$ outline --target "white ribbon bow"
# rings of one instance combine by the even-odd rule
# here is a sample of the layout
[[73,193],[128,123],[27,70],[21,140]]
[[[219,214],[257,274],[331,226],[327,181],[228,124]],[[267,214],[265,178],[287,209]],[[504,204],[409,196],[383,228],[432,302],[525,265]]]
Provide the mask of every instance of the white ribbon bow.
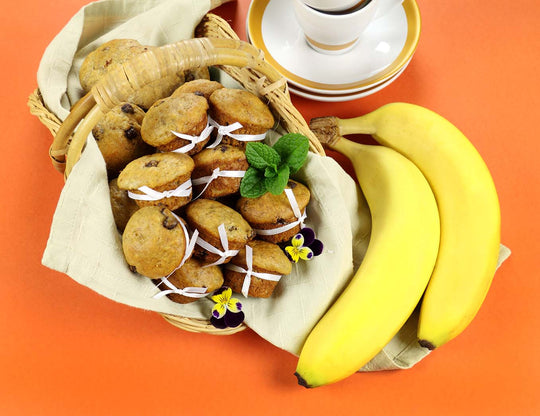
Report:
[[210,148],[214,148],[220,144],[222,140],[223,136],[228,136],[236,140],[245,142],[256,141],[262,141],[266,136],[266,132],[261,134],[252,135],[246,134],[235,134],[231,132],[239,129],[244,126],[238,122],[225,126],[219,124],[209,116],[209,124],[217,129],[217,136],[215,141],[210,145],[206,147]]
[[246,245],[246,260],[247,270],[239,266],[233,264],[229,264],[225,265],[225,268],[233,271],[246,274],[245,275],[242,287],[242,294],[247,298],[248,296],[249,288],[251,284],[251,277],[254,276],[264,280],[277,281],[281,280],[281,275],[265,273],[254,272],[252,266],[252,258],[253,260],[252,248],[248,245]]
[[207,296],[207,287],[186,287],[182,289],[176,287],[169,281],[167,277],[163,277],[160,282],[158,286],[163,283],[170,289],[166,290],[162,290],[152,298],[158,299],[170,294],[177,294],[193,298],[201,298]]
[[[181,291],[188,291],[185,293],[197,293],[190,289],[201,289],[199,288],[190,288],[178,289],[167,280],[174,272],[181,268],[190,257],[193,251],[199,234],[198,230],[195,230],[190,238],[188,231],[183,222],[177,215],[171,212],[174,217],[175,217],[182,228],[185,237],[186,243],[186,249],[183,258],[178,266],[170,273],[165,277],[161,277],[161,282],[170,288],[174,292],[168,291],[164,291],[168,293],[160,292],[153,297],[157,299],[162,297],[170,293],[178,293],[186,296],[195,297],[184,293]],[[207,290],[204,288],[205,292]]]
[[192,190],[192,183],[190,178],[188,180],[175,189],[173,190],[168,190],[160,192],[153,189],[147,186],[142,186],[138,188],[139,191],[144,193],[142,194],[138,194],[128,191],[128,196],[133,199],[138,200],[151,201],[155,201],[160,200],[165,198],[176,197],[190,197]]
[[302,213],[301,212],[293,192],[291,188],[287,188],[284,190],[292,209],[295,216],[297,220],[283,226],[271,229],[256,229],[254,230],[257,234],[262,235],[275,235],[290,230],[298,225],[302,228],[305,228],[304,222],[307,217],[306,212]]
[[208,119],[206,126],[201,133],[197,136],[190,135],[173,131],[171,129],[171,133],[180,138],[185,140],[190,141],[190,143],[172,151],[176,153],[187,153],[193,149],[197,144],[206,140],[214,129],[214,126],[210,125]]
[[232,257],[238,254],[239,250],[229,250],[228,241],[224,223],[222,223],[218,228],[219,235],[223,250],[218,249],[207,242],[200,237],[197,238],[197,244],[206,250],[221,257],[214,263],[203,266],[204,267],[208,267],[216,265],[222,264],[228,259],[226,258]]
[[191,180],[193,185],[200,185],[206,183],[206,184],[202,191],[193,199],[197,199],[204,193],[211,183],[211,182],[219,177],[241,178],[245,176],[245,171],[239,171],[221,170],[219,167],[215,168],[210,176],[205,176]]

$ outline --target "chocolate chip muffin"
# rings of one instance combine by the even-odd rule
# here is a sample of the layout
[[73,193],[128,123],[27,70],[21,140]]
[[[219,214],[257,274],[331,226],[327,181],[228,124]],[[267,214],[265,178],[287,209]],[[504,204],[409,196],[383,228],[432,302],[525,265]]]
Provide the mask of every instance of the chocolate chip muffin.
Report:
[[117,177],[109,182],[110,199],[113,216],[117,229],[121,232],[123,232],[129,219],[139,208],[135,201],[128,196],[128,192],[119,188],[117,184]]
[[184,93],[193,93],[197,95],[205,97],[208,100],[211,94],[218,89],[224,88],[222,84],[216,81],[212,81],[208,79],[196,79],[191,81],[186,82],[177,88],[171,96],[174,97]]
[[[229,263],[224,266],[224,284],[230,287],[234,292],[241,293],[246,277],[248,269],[247,262],[247,252],[251,247],[252,263],[252,269],[253,275],[251,275],[247,295],[250,297],[256,297],[267,298],[271,296],[278,283],[281,276],[291,273],[292,269],[292,264],[278,245],[269,242],[258,240],[253,240],[248,243]],[[268,274],[273,276],[265,276],[262,274]]]
[[[138,41],[131,39],[114,39],[103,44],[88,54],[82,63],[79,73],[79,79],[83,90],[87,92],[106,74],[113,69],[119,67],[134,57],[147,52],[155,48],[155,47],[141,45]],[[147,84],[135,92],[127,101],[134,103],[146,110],[158,99],[169,96],[180,85],[184,82],[185,76],[183,71],[170,75]]]
[[[210,96],[209,101],[209,113],[213,120],[220,125],[225,126],[238,122],[243,126],[232,132],[233,134],[256,135],[265,133],[274,126],[274,118],[267,105],[262,102],[257,96],[245,90],[225,88],[215,90]],[[246,142],[237,140],[227,136],[223,136],[223,144],[231,144],[243,148],[246,146]]]
[[180,223],[181,219],[166,208],[153,206],[151,207],[143,207],[133,214],[126,225],[122,239],[122,245],[125,258],[131,270],[152,279],[169,275],[180,265],[185,255],[187,243],[184,229]]
[[133,39],[113,39],[103,44],[88,54],[82,63],[79,72],[79,79],[83,90],[88,91],[107,73],[112,69],[117,67],[126,62],[131,58],[147,51],[148,47],[143,46],[137,41]]
[[[222,256],[226,249],[222,244],[220,236],[220,228],[225,234],[229,250],[233,252],[241,249],[256,235],[250,226],[239,213],[227,206],[215,200],[203,199],[199,199],[190,203],[185,210],[185,218],[192,230],[198,230],[199,234],[199,238],[194,250],[193,256],[198,258],[207,263],[219,262],[221,264],[228,262],[232,256],[238,253],[230,253],[226,256]],[[200,242],[199,240],[206,242],[216,250],[210,250],[204,247],[204,243]],[[220,250],[220,254],[213,251]]]
[[[223,274],[220,266],[211,266],[203,267],[206,265],[201,261],[193,257],[188,260],[178,269],[169,276],[167,280],[177,289],[194,288],[206,288],[206,294],[209,294],[220,288],[223,284]],[[183,304],[194,302],[201,297],[193,297],[177,293],[171,293],[166,295],[172,301]],[[170,289],[162,282],[159,286],[162,291]]]
[[[199,195],[203,198],[212,199],[218,198],[237,193],[239,190],[242,177],[233,175],[239,175],[247,170],[249,166],[244,151],[237,147],[223,144],[213,148],[208,148],[193,156],[195,167],[192,176],[194,191],[194,195]],[[218,175],[224,175],[211,178],[214,172]]]
[[[285,191],[278,195],[274,195],[268,192],[257,198],[251,198],[241,197],[238,201],[236,207],[238,211],[248,222],[256,232],[259,238],[269,242],[278,243],[287,241],[295,235],[301,228],[300,224],[297,224],[290,229],[281,232],[277,232],[278,229],[298,221]],[[293,193],[300,211],[303,214],[310,199],[310,190],[302,184],[293,180],[289,180],[286,189],[291,189]]]
[[191,174],[194,168],[193,158],[184,154],[167,152],[169,153],[159,153],[143,156],[129,163],[122,171],[118,177],[118,187],[129,192],[130,197],[136,200],[140,207],[154,205],[163,206],[173,211],[187,204],[192,199],[191,182]]
[[[168,97],[157,101],[148,111],[142,123],[141,133],[144,141],[150,145],[156,147],[161,151],[167,152],[176,150],[190,144],[190,141],[177,136],[173,132],[184,134],[191,136],[199,136],[203,131],[207,125],[207,117],[208,103],[205,98],[192,93],[182,93],[172,97]],[[206,139],[197,143],[191,149],[181,152],[192,155],[202,150],[210,138],[209,135]]]
[[92,130],[93,135],[96,141],[106,163],[107,170],[109,177],[113,178],[131,161],[146,154],[153,153],[154,149],[143,141],[140,134],[141,124],[145,114],[143,110],[136,105],[128,103],[124,103],[113,108],[105,114]]

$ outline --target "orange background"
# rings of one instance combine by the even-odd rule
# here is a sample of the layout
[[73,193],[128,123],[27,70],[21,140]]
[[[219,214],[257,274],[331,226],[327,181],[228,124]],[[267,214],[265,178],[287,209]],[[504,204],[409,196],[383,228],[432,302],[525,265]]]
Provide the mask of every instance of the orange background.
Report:
[[[44,48],[86,1],[80,0],[4,2],[0,17],[1,67],[1,173],[0,244],[1,272],[0,309],[0,415],[160,415],[173,414],[204,415],[220,411],[240,415],[263,414],[298,415],[311,414],[424,415],[540,415],[538,388],[540,381],[540,325],[537,301],[540,285],[538,262],[539,142],[540,3],[536,0],[451,1],[418,0],[423,22],[420,44],[410,65],[396,82],[374,95],[344,104],[323,103],[292,97],[306,119],[332,114],[344,117],[363,114],[391,101],[406,101],[426,106],[454,122],[471,140],[488,163],[498,189],[502,210],[502,240],[514,253],[498,271],[483,307],[467,331],[409,370],[355,375],[337,384],[309,391],[297,385],[293,375],[297,358],[270,345],[250,330],[226,337],[187,333],[172,326],[156,314],[117,304],[40,265],[55,205],[63,184],[62,176],[52,168],[47,154],[52,136],[27,110],[26,99],[36,86],[36,71]],[[217,9],[245,40],[244,22],[249,1],[241,0]]]

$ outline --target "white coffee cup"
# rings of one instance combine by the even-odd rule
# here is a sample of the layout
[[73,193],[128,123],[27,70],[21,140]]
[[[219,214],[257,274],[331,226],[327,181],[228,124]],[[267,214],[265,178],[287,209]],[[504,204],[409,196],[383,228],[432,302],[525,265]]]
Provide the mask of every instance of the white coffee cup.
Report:
[[359,6],[363,3],[370,1],[368,0],[302,0],[304,3],[313,8],[320,11],[331,12],[336,12],[345,11]]
[[341,54],[351,50],[370,23],[386,14],[396,6],[400,5],[403,0],[371,0],[366,4],[347,12],[341,13],[327,13],[316,10],[304,3],[304,0],[294,0],[294,9],[296,18],[302,30],[309,45],[318,52],[326,54]]

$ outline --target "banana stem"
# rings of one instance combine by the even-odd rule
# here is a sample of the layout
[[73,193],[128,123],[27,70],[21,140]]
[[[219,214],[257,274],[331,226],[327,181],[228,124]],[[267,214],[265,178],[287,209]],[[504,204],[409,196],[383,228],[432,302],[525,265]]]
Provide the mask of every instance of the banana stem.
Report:
[[340,136],[338,136],[334,142],[329,146],[333,149],[337,151],[347,157],[349,157],[355,151],[359,151],[365,146],[351,141]]
[[376,133],[376,128],[367,115],[357,117],[345,119],[338,119],[338,124],[340,135],[344,136],[352,134],[369,134],[371,135]]

